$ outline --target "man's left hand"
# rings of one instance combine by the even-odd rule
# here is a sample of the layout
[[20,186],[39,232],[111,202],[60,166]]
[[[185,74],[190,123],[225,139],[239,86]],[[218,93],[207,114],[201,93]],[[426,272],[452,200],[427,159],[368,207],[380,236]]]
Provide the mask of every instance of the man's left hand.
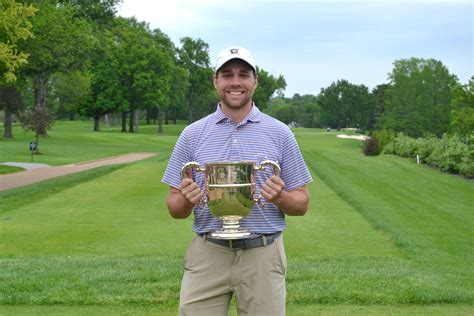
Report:
[[260,191],[261,195],[266,199],[264,200],[272,203],[277,204],[280,198],[283,191],[285,185],[283,181],[277,176],[273,175],[268,179],[266,180]]

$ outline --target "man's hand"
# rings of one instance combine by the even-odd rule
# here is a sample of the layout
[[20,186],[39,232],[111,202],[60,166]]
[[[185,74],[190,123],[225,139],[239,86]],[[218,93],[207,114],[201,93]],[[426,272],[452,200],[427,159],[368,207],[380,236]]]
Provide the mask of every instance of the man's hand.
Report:
[[193,180],[189,178],[185,178],[181,183],[179,189],[179,190],[188,203],[194,205],[199,202],[202,196],[202,193],[197,183],[193,181]]
[[193,181],[190,177],[186,177],[188,178],[183,179],[178,189],[171,187],[167,198],[167,205],[170,213],[172,217],[177,218],[187,218],[192,212],[193,207],[198,203],[203,195],[197,183]]
[[304,186],[288,191],[284,191],[285,183],[277,176],[273,175],[268,179],[266,180],[259,193],[265,198],[265,201],[275,204],[281,211],[287,215],[303,215],[308,211],[309,195],[307,190]]
[[261,195],[265,198],[266,201],[276,204],[278,204],[279,198],[280,200],[285,185],[284,183],[278,176],[272,175],[271,177],[266,180],[260,191]]

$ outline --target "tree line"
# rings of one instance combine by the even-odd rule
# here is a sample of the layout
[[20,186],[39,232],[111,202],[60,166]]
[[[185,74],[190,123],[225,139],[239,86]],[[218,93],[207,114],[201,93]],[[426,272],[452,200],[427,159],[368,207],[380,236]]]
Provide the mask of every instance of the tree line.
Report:
[[[162,125],[181,120],[192,122],[214,111],[218,98],[211,81],[213,70],[209,56],[209,45],[201,39],[182,38],[178,47],[159,29],[150,29],[148,23],[116,16],[116,8],[121,0],[46,0],[26,1],[0,0],[0,106],[4,113],[4,137],[12,137],[12,121],[14,117],[20,118],[23,126],[45,136],[54,118],[73,118],[77,115],[93,119],[93,131],[100,131],[100,122],[105,119],[117,121],[123,132],[136,132],[141,117],[158,125],[157,132],[162,132]],[[439,61],[432,59],[411,58],[394,61],[387,83],[381,83],[373,89],[341,79],[324,88],[316,95],[295,95],[289,98],[282,95],[287,83],[282,75],[275,76],[262,69],[258,68],[259,84],[253,99],[260,109],[292,126],[330,128],[336,129],[354,127],[364,131],[382,130],[386,129],[415,137],[428,133],[439,136],[449,132],[465,136],[471,135],[474,128],[474,77],[464,84]]]
[[[77,115],[94,119],[93,130],[98,132],[102,118],[114,117],[119,120],[123,132],[136,132],[140,118],[158,123],[158,132],[162,132],[162,123],[182,119],[192,122],[214,110],[218,99],[212,84],[213,69],[209,56],[209,45],[201,39],[183,37],[177,47],[161,29],[150,29],[149,25],[134,18],[124,18],[116,15],[116,7],[121,0],[89,0],[85,1],[67,0],[46,0],[26,1],[0,0],[0,72],[0,105],[4,112],[4,137],[12,137],[12,119],[18,117],[25,128],[32,129],[40,135],[46,135],[54,118],[73,118]],[[284,76],[275,77],[260,67],[260,85],[256,93],[256,102],[264,108],[271,96],[286,87]]]
[[389,75],[389,83],[380,84],[370,91],[366,86],[353,84],[346,80],[339,80],[322,89],[318,95],[303,95],[296,94],[291,98],[276,98],[272,99],[268,108],[269,113],[286,123],[302,127],[313,127],[338,129],[350,127],[354,127],[363,131],[388,130],[395,132],[400,132],[413,137],[420,137],[426,134],[432,134],[440,137],[446,133],[455,133],[463,137],[472,135],[474,128],[474,76],[465,84],[460,83],[457,77],[448,70],[440,61],[431,59],[410,58],[395,61],[393,69]]

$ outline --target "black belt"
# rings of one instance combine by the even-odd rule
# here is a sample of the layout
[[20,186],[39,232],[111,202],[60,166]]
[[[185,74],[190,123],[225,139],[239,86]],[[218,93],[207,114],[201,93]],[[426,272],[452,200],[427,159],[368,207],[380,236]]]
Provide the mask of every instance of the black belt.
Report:
[[232,249],[247,249],[265,246],[272,244],[277,237],[281,235],[281,231],[276,233],[270,234],[261,234],[254,238],[242,239],[227,240],[223,239],[216,239],[211,237],[207,234],[197,234],[201,237],[206,241]]

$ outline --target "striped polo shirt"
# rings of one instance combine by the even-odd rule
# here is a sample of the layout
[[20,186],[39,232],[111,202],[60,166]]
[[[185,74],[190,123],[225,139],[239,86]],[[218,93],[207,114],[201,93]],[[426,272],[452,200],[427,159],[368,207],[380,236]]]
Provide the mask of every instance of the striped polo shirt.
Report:
[[[235,123],[226,116],[218,105],[215,112],[186,127],[180,135],[172,153],[162,181],[174,188],[178,188],[181,182],[181,169],[185,163],[193,161],[198,162],[202,168],[207,163],[227,161],[254,161],[258,163],[265,160],[270,160],[278,162],[281,168],[281,178],[285,184],[285,190],[292,190],[310,183],[312,179],[304,161],[294,136],[290,129],[283,123],[263,113],[254,105],[244,120],[240,123]],[[265,203],[263,209],[256,203],[249,215],[241,221],[241,227],[255,233],[273,233],[285,230],[285,223],[284,214],[272,203]],[[205,204],[194,206],[194,218],[193,231],[197,233],[206,233],[223,227],[220,221],[212,215]],[[258,195],[262,184],[274,173],[269,167],[256,173],[256,194]],[[193,172],[193,180],[198,184],[202,191],[205,191],[205,181],[203,172]]]

